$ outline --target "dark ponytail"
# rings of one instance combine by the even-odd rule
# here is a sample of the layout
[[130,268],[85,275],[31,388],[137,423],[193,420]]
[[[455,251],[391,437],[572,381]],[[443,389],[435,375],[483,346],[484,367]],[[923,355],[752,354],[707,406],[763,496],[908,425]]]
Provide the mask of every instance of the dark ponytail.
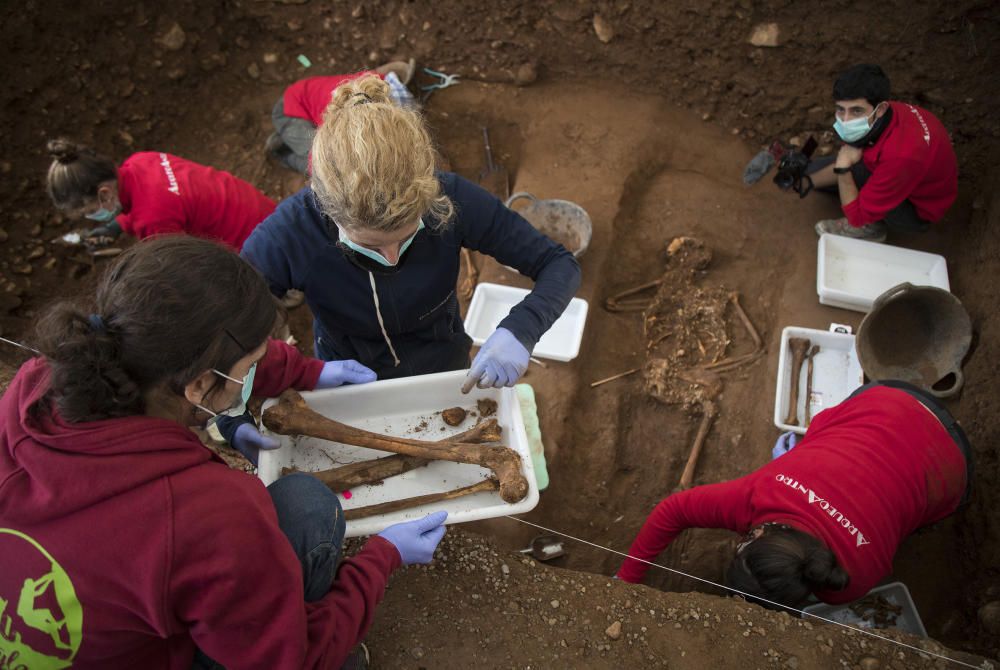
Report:
[[229,249],[214,242],[176,234],[141,242],[119,256],[100,280],[93,306],[82,307],[65,302],[53,306],[39,322],[36,340],[51,369],[51,383],[46,402],[53,402],[64,420],[78,422],[144,414],[146,393],[157,388],[181,396],[186,385],[208,369],[230,370],[236,362],[261,345],[275,328],[280,310],[259,273]]
[[[729,567],[726,578],[728,586],[756,597],[766,599],[791,608],[801,608],[815,591],[840,591],[848,586],[851,577],[838,565],[835,555],[817,538],[799,530],[785,526],[767,528],[762,536],[749,543],[734,558]],[[762,602],[763,606],[774,607]]]
[[46,150],[54,158],[48,170],[47,189],[54,205],[61,210],[81,209],[90,199],[96,198],[99,186],[103,183],[117,180],[117,170],[114,162],[85,146],[61,138],[48,141]]

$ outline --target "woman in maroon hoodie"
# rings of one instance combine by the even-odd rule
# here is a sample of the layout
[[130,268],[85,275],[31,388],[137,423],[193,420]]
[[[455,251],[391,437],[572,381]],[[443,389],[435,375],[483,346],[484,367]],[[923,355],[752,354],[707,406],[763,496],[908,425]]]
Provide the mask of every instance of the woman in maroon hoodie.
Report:
[[390,527],[337,566],[345,522],[337,497],[311,476],[286,476],[265,489],[255,477],[229,468],[199,441],[191,430],[226,412],[241,413],[251,384],[260,395],[274,395],[289,386],[306,389],[335,384],[344,376],[268,337],[278,316],[266,283],[248,264],[219,244],[184,236],[171,236],[139,244],[120,256],[102,279],[92,305],[82,309],[66,303],[53,307],[39,323],[37,344],[44,355],[24,363],[0,403],[0,667],[155,668],[186,670],[192,667],[338,668],[368,630],[390,574],[402,564],[429,562],[444,531],[442,514]]

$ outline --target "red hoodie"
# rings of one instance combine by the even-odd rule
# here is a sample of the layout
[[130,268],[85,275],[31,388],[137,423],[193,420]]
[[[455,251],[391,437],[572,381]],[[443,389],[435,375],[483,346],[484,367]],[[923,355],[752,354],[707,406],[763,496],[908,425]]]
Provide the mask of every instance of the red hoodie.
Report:
[[[846,603],[861,597],[892,571],[892,560],[900,542],[913,531],[947,516],[957,508],[966,487],[966,467],[963,454],[938,419],[909,394],[893,388],[876,387],[817,415],[800,443],[794,449],[751,474],[733,481],[697,487],[668,497],[657,505],[631,546],[629,555],[652,561],[683,529],[695,527],[724,528],[743,534],[765,522],[782,522],[820,539],[836,556],[839,564],[851,578],[845,590],[820,592],[815,595],[830,603]],[[617,574],[621,580],[638,583],[649,566],[627,558]]]
[[[337,668],[368,629],[391,572],[401,564],[398,551],[384,539],[372,538],[356,556],[341,562],[332,590],[319,602],[305,604],[300,563],[278,524],[270,496],[257,478],[224,466],[186,427],[168,420],[142,416],[69,424],[51,410],[30,410],[46,391],[49,376],[46,362],[38,357],[24,364],[0,401],[0,653],[0,668],[128,668],[190,670],[196,646],[227,668]],[[321,363],[305,360],[288,346],[272,342],[258,374],[266,385],[289,379],[315,384]],[[286,362],[293,373],[276,375],[267,368],[278,360]]]
[[219,240],[238,251],[255,227],[275,210],[275,203],[251,185],[231,174],[162,152],[139,152],[129,157],[119,168],[118,186],[122,212],[117,219],[123,230],[141,239],[154,235],[174,233],[185,233],[196,237]]
[[283,107],[285,116],[309,120],[314,126],[319,126],[322,122],[323,113],[331,101],[334,90],[344,82],[370,74],[374,74],[384,79],[382,75],[368,70],[345,75],[319,76],[299,80],[286,89],[283,96]]
[[907,200],[913,204],[919,217],[925,221],[934,222],[941,219],[957,197],[957,161],[947,132],[942,123],[927,110],[903,102],[889,102],[893,114],[887,127],[873,147],[864,148],[863,163],[872,173],[855,200],[842,208],[851,226],[859,227],[883,219],[888,212]]

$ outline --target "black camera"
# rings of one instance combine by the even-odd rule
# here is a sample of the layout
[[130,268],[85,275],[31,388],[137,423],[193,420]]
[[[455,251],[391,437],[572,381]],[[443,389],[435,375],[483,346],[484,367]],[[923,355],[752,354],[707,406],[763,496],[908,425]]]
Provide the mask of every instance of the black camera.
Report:
[[776,173],[772,181],[783,190],[794,190],[802,199],[813,189],[813,183],[811,177],[806,172],[812,155],[818,144],[811,135],[805,145],[800,149],[793,148],[785,150],[780,156]]

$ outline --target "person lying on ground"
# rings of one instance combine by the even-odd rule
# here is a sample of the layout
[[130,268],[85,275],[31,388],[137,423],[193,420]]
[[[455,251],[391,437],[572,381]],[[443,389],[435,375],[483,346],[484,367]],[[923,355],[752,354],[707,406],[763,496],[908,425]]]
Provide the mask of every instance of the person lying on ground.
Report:
[[288,87],[274,105],[272,112],[272,120],[275,130],[269,137],[265,147],[266,153],[287,167],[303,174],[308,174],[309,156],[317,127],[321,124],[324,112],[331,102],[333,91],[344,82],[367,75],[376,75],[389,83],[391,100],[402,106],[416,105],[416,101],[407,87],[413,77],[415,64],[412,59],[408,62],[394,61],[381,66],[374,71],[361,71],[353,74],[309,77],[298,81]]
[[[726,574],[727,585],[753,597],[798,610],[813,596],[828,603],[846,603],[862,597],[892,571],[893,558],[901,541],[915,530],[950,515],[968,499],[972,479],[971,448],[961,427],[934,398],[903,381],[876,382],[858,389],[849,399],[816,415],[802,440],[783,456],[789,441],[783,436],[776,448],[776,460],[738,480],[692,488],[666,497],[649,516],[629,550],[629,556],[652,562],[684,528],[725,528],[744,535]],[[616,575],[624,581],[639,583],[649,565],[628,557]]]
[[315,478],[300,473],[282,477],[266,489],[256,477],[228,467],[191,430],[244,405],[251,382],[259,393],[274,395],[288,385],[305,388],[323,385],[325,366],[269,339],[278,313],[266,283],[250,265],[218,243],[182,236],[168,236],[137,244],[118,257],[103,276],[91,305],[57,304],[40,321],[37,338],[42,355],[23,364],[0,401],[0,614],[0,650],[30,667],[119,668],[338,668],[369,628],[391,573],[404,564],[429,562],[444,531],[444,513],[388,528],[338,565],[346,521],[336,495]]
[[943,217],[957,197],[957,161],[948,133],[937,117],[927,110],[908,103],[890,100],[890,81],[878,65],[860,64],[845,70],[834,83],[835,130],[844,143],[836,155],[813,161],[809,168],[814,185],[820,189],[838,191],[844,218],[819,221],[816,225],[817,235],[828,233],[875,241],[884,241],[888,232],[921,232]]
[[100,224],[86,234],[85,239],[93,244],[110,243],[124,231],[140,239],[163,234],[180,233],[223,242],[238,251],[254,228],[275,210],[275,203],[250,184],[228,173],[162,152],[140,152],[133,154],[118,167],[109,159],[84,146],[62,139],[48,142],[48,150],[53,159],[47,175],[48,192],[56,208]]
[[487,254],[536,281],[533,291],[509,312],[477,354],[464,387],[512,386],[525,371],[533,347],[565,309],[580,283],[580,268],[571,253],[545,236],[488,192],[455,174],[434,170],[434,152],[426,126],[417,112],[391,104],[389,86],[375,76],[366,76],[340,85],[313,142],[311,185],[281,203],[273,215],[258,227],[244,245],[243,256],[262,272],[277,296],[292,288],[302,291],[314,315],[315,352],[323,360],[354,359],[377,372],[379,380],[468,368],[471,342],[463,327],[456,291],[462,246]]

